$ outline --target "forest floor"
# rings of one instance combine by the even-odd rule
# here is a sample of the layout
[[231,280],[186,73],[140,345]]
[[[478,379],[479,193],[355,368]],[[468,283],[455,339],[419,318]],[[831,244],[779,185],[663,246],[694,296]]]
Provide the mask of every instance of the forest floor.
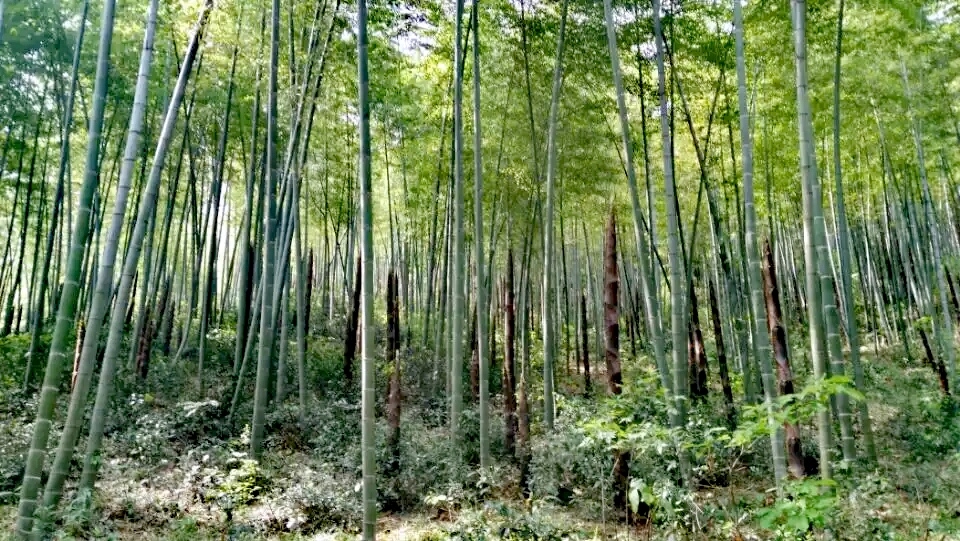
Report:
[[[429,398],[443,390],[433,379],[432,355],[412,349],[405,363],[400,472],[380,480],[379,538],[392,540],[573,539],[747,539],[960,540],[960,429],[951,404],[942,398],[934,372],[919,360],[908,361],[901,346],[881,349],[864,348],[866,389],[877,442],[878,463],[844,468],[838,460],[834,480],[825,492],[819,480],[791,481],[786,498],[774,499],[769,444],[749,407],[741,411],[739,432],[727,431],[719,388],[691,410],[687,446],[693,461],[694,490],[680,487],[675,453],[649,358],[625,359],[625,390],[622,398],[582,397],[582,376],[559,369],[556,429],[548,435],[541,426],[537,389],[531,389],[533,426],[528,498],[519,491],[519,468],[506,456],[500,415],[493,415],[495,468],[478,474],[475,463],[477,410],[468,406],[463,425],[464,443],[455,448],[447,441],[442,401]],[[307,358],[308,407],[301,421],[295,384],[290,385],[287,400],[268,413],[266,451],[259,463],[247,453],[251,404],[240,405],[233,425],[227,420],[232,389],[231,336],[214,335],[216,358],[205,378],[208,399],[198,400],[194,352],[177,361],[155,354],[147,382],[119,381],[107,432],[101,478],[94,494],[70,492],[52,532],[55,539],[213,540],[218,539],[356,539],[360,524],[359,472],[360,464],[358,396],[342,389],[342,342],[335,336],[311,339]],[[18,484],[36,413],[36,399],[19,392],[19,372],[28,338],[18,335],[0,340],[0,521],[8,535],[16,513]],[[625,526],[611,507],[611,447],[631,450],[634,503],[650,510],[643,525]],[[816,431],[810,415],[800,421],[805,450],[814,452]],[[809,360],[795,350],[794,366],[801,389],[809,373]],[[383,422],[378,427],[378,461],[387,460]],[[61,397],[57,418],[62,422],[67,398]],[[55,424],[51,446],[58,440],[60,426]],[[738,375],[733,388],[742,397]]]

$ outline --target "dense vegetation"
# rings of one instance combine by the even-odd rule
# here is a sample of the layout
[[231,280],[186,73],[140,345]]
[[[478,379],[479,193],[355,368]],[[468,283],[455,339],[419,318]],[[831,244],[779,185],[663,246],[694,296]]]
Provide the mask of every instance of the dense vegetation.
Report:
[[955,324],[960,323],[960,181],[953,172],[960,157],[960,7],[941,0],[643,1],[374,2],[333,0],[233,1],[0,0],[0,252],[0,515],[12,539],[390,538],[395,539],[960,539],[960,434]]

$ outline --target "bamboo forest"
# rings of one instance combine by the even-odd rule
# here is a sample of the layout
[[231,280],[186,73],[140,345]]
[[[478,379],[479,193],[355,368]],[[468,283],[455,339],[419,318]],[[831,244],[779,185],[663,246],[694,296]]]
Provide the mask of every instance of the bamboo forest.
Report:
[[211,540],[853,540],[960,541],[960,373],[960,2],[946,0],[0,0],[0,540]]

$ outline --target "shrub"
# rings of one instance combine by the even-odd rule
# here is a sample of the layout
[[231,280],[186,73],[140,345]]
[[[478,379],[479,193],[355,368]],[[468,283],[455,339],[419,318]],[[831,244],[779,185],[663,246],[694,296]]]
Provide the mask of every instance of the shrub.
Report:
[[327,464],[316,467],[299,467],[295,476],[279,480],[270,495],[262,499],[262,504],[251,508],[246,514],[258,530],[268,532],[297,531],[301,533],[341,530],[358,531],[362,518],[362,507],[359,495],[354,486],[355,478],[336,474],[334,468]]
[[756,515],[760,525],[774,533],[778,539],[804,539],[815,528],[823,528],[838,502],[833,489],[837,485],[833,481],[814,478],[807,478],[788,483],[785,488],[786,497],[780,498],[771,505],[758,509]]
[[227,435],[220,403],[213,400],[194,402],[182,402],[169,409],[153,408],[153,400],[148,400],[146,395],[132,394],[128,400],[128,413],[136,419],[125,431],[117,436],[117,444],[123,447],[126,455],[143,460],[150,460],[175,457],[204,443],[215,442]]
[[571,541],[589,538],[585,533],[559,524],[556,518],[538,509],[527,512],[518,512],[503,504],[487,505],[482,510],[465,513],[449,532],[449,539],[460,541],[484,541],[492,539],[500,539],[510,541],[534,540],[543,541]]

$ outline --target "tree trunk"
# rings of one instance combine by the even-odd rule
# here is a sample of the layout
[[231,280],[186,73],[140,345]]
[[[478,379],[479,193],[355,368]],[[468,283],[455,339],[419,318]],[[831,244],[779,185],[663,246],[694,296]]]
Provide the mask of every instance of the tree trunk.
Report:
[[504,400],[505,434],[505,446],[509,455],[513,457],[516,453],[517,409],[515,367],[515,357],[516,349],[515,345],[516,327],[514,277],[514,265],[512,248],[508,248],[506,270],[506,276],[504,286],[504,314],[505,318],[504,327],[504,359],[502,380]]
[[280,287],[275,283],[277,254],[277,190],[280,173],[278,154],[280,143],[278,133],[278,110],[277,106],[280,28],[280,0],[272,0],[271,29],[270,68],[268,87],[266,162],[267,175],[263,199],[263,245],[261,283],[262,291],[259,342],[253,417],[251,425],[250,450],[252,457],[259,458],[261,454],[273,350],[274,329],[272,325],[273,321],[275,289]]
[[159,303],[155,311],[155,317],[148,317],[148,322],[144,334],[145,338],[141,342],[137,358],[137,364],[136,371],[141,380],[145,380],[148,374],[153,342],[158,331],[159,324],[167,310],[170,302],[171,289],[169,279],[164,281],[163,291]]
[[554,358],[556,325],[554,319],[555,314],[552,308],[553,294],[556,287],[555,264],[555,234],[553,226],[557,161],[556,138],[557,121],[563,70],[563,59],[567,13],[567,0],[561,2],[561,14],[553,77],[553,83],[548,123],[547,146],[546,197],[543,228],[544,236],[544,258],[542,308],[543,353],[544,357],[543,374],[544,396],[544,420],[547,430],[552,430],[554,423]]
[[931,315],[939,316],[933,318],[935,336],[940,335],[938,340],[942,358],[949,382],[949,386],[956,388],[960,381],[955,366],[955,334],[953,328],[953,322],[947,297],[948,288],[945,276],[945,265],[943,259],[939,229],[934,225],[938,223],[934,212],[932,197],[926,172],[921,121],[913,112],[911,90],[905,62],[901,57],[902,72],[916,149],[920,182],[922,193],[924,214],[930,229],[930,244],[932,248],[932,262],[935,288],[940,313],[931,305]]
[[726,410],[726,415],[729,427],[734,427],[736,423],[735,418],[735,409],[732,390],[730,381],[723,329],[715,285],[713,280],[709,280],[709,297],[711,316],[717,353],[717,359],[718,369]]
[[612,208],[608,223],[604,246],[604,308],[605,348],[605,359],[608,391],[612,394],[617,395],[621,393],[622,379],[619,352],[619,271],[617,264],[617,256],[616,216]]
[[943,361],[937,358],[933,352],[931,347],[925,330],[921,328],[919,332],[928,363],[937,375],[941,390],[945,396],[950,396],[949,380],[947,372]]
[[690,394],[693,399],[704,399],[709,393],[707,377],[707,360],[702,331],[700,325],[698,300],[695,289],[691,282],[689,294],[690,306],[690,320],[688,324],[688,359],[690,379]]
[[[850,242],[845,205],[840,154],[840,84],[842,48],[844,1],[840,0],[838,19],[834,86],[833,149],[835,190],[836,194],[837,240],[840,263],[840,273],[845,313],[845,325],[850,351],[850,362],[854,375],[854,383],[861,392],[865,391],[863,370],[860,361],[860,342],[855,313],[855,300],[851,280],[853,272],[849,246]],[[867,459],[872,462],[877,458],[867,401],[861,401],[858,405],[860,427],[863,437]],[[860,269],[861,277],[864,269]]]
[[[27,176],[26,196],[22,214],[23,218],[19,236],[19,247],[16,259],[16,268],[7,298],[3,326],[0,336],[6,336],[13,332],[19,332],[19,323],[14,327],[14,299],[19,296],[22,305],[23,303],[20,286],[24,263],[27,258],[26,252],[27,240],[29,236],[29,219],[32,213],[37,213],[36,209],[31,212],[31,201],[35,188],[34,183],[36,160],[39,148],[39,138],[43,121],[42,110],[37,116],[35,125],[29,169]],[[14,237],[9,237],[11,243]],[[14,220],[13,214],[10,222]]]
[[[676,410],[674,427],[683,427],[686,423],[686,400],[688,392],[688,371],[681,345],[686,335],[683,306],[685,299],[683,273],[683,256],[680,245],[681,239],[677,200],[677,194],[673,170],[673,140],[670,109],[667,104],[665,66],[664,68],[665,47],[660,15],[661,5],[660,0],[653,0],[653,16],[658,74],[658,90],[664,166],[665,198],[667,222],[668,257],[670,269],[671,315],[674,400]],[[689,477],[687,464],[684,468],[684,477]]]
[[[604,244],[604,317],[605,339],[605,362],[607,374],[607,389],[610,394],[619,395],[622,391],[622,377],[619,348],[619,290],[620,282],[618,264],[618,254],[615,211],[611,208]],[[613,506],[617,513],[622,513],[629,519],[631,515],[627,497],[629,481],[629,470],[630,452],[617,450],[614,454]]]
[[462,408],[462,373],[464,360],[463,349],[464,322],[466,318],[466,248],[464,236],[465,225],[464,210],[464,196],[465,182],[464,178],[463,121],[462,105],[463,97],[463,22],[464,0],[457,0],[455,12],[454,59],[454,174],[452,236],[452,264],[450,277],[452,305],[451,303],[450,372],[451,391],[448,398],[450,402],[450,413],[449,424],[451,440],[455,445],[459,440],[459,427]]
[[526,257],[527,263],[521,273],[521,306],[520,310],[521,318],[520,329],[522,346],[521,351],[520,374],[517,389],[517,401],[518,433],[517,450],[520,466],[520,484],[522,492],[525,496],[529,496],[530,492],[529,479],[529,470],[531,458],[530,441],[530,423],[527,380],[529,376],[530,334],[530,308],[529,257]]
[[[767,324],[772,346],[773,357],[776,364],[777,377],[779,396],[786,396],[794,393],[794,384],[785,329],[782,323],[782,314],[775,260],[768,241],[764,247],[764,275]],[[804,477],[804,459],[801,447],[798,427],[792,423],[784,423],[786,438],[787,459],[790,471],[795,477],[800,478]]]
[[303,321],[301,325],[308,336],[310,331],[311,306],[315,279],[314,270],[314,250],[310,247],[308,254],[308,258],[306,262],[305,277],[306,281],[305,288],[305,295],[304,304],[305,312],[302,317]]
[[[473,26],[473,74],[474,178],[474,225],[475,271],[477,307],[477,345],[476,349],[478,378],[480,441],[480,468],[487,468],[492,465],[490,454],[489,395],[490,363],[488,357],[489,294],[487,278],[491,269],[485,269],[485,250],[483,242],[483,181],[482,150],[481,109],[479,19],[478,4],[475,0],[472,4]],[[492,258],[493,246],[491,242],[490,251]],[[491,219],[491,232],[495,228]]]
[[348,389],[352,387],[354,375],[354,365],[356,354],[356,350],[358,339],[360,313],[361,309],[361,293],[362,271],[361,259],[358,257],[356,263],[356,275],[352,297],[352,307],[348,323],[345,339],[345,343],[343,373],[345,384]]
[[[760,368],[764,399],[768,412],[772,416],[777,393],[773,380],[770,343],[768,334],[764,331],[760,316],[764,310],[762,279],[760,269],[761,265],[757,239],[757,232],[753,177],[754,173],[753,150],[747,95],[743,27],[743,18],[741,0],[734,0],[734,30],[736,45],[736,62],[738,89],[739,122],[743,168],[744,248],[747,270],[746,275],[750,296],[750,305],[753,322],[754,349],[756,354],[756,365]],[[775,429],[771,435],[771,445],[775,479],[779,494],[786,475],[786,460],[783,453],[783,434]],[[748,362],[744,369],[744,376],[748,381],[747,387],[752,388],[752,377]]]
[[258,155],[258,129],[261,111],[261,74],[266,16],[265,10],[261,10],[260,35],[255,80],[255,87],[252,112],[249,166],[246,174],[244,218],[241,234],[238,241],[242,246],[241,263],[237,304],[237,327],[234,360],[234,373],[238,372],[244,355],[247,337],[250,332],[251,308],[256,261],[256,242],[250,243],[254,226],[254,186],[259,185],[260,171]]
[[358,63],[360,165],[359,176],[360,189],[361,249],[361,266],[362,338],[362,384],[361,421],[363,527],[363,541],[374,541],[376,529],[377,503],[375,450],[375,365],[373,331],[374,322],[373,303],[373,220],[371,194],[370,104],[369,95],[367,15],[366,0],[358,0]]
[[[820,257],[827,254],[821,253],[819,240],[823,225],[818,216],[822,218],[821,200],[816,197],[820,194],[814,153],[813,128],[808,93],[806,29],[806,0],[791,0],[795,53],[797,105],[798,116],[800,168],[803,184],[802,195],[803,215],[806,304],[808,313],[810,346],[815,378],[827,377],[829,356],[826,350],[826,325],[824,320],[823,283],[818,265]],[[832,426],[830,409],[823,408],[818,414],[818,423],[821,475],[826,479],[831,477]]]
[[584,383],[585,395],[589,396],[591,392],[591,378],[590,373],[589,350],[587,310],[587,303],[585,293],[581,293],[580,298],[581,340],[582,338],[582,358],[584,373]]
[[388,426],[387,433],[387,445],[389,456],[386,471],[386,475],[395,476],[399,473],[400,465],[400,422],[401,408],[400,365],[399,358],[400,340],[398,292],[398,282],[396,272],[391,268],[387,280],[387,361],[390,367],[390,373],[386,403]]
[[479,369],[480,371],[477,343],[477,308],[475,304],[471,315],[470,334],[471,361],[469,373],[470,377],[470,396],[473,403],[477,402],[479,395],[480,378]]
[[[654,357],[668,405],[673,407],[674,376],[667,364],[662,328],[657,281],[652,269],[656,256],[655,246],[648,245],[649,239],[645,232],[648,228],[642,214],[633,161],[633,149],[623,87],[612,4],[611,0],[604,0],[604,13],[608,48],[617,100],[624,156],[634,221],[634,234],[639,256],[638,261],[643,281],[643,296],[646,302],[646,312],[648,333],[653,346]],[[674,428],[682,425],[680,416],[671,414],[671,424]],[[665,164],[672,175],[672,160],[665,157]],[[659,3],[655,2],[653,7],[655,13],[659,13]],[[654,20],[659,30],[659,16]],[[657,32],[658,40],[662,40],[662,35]],[[661,74],[661,93],[663,87]],[[663,148],[670,148],[669,144]]]
[[[222,128],[220,134],[214,166],[213,184],[211,188],[210,205],[212,212],[210,216],[210,237],[207,242],[208,247],[205,288],[201,300],[201,312],[198,361],[198,394],[201,399],[205,398],[204,379],[204,365],[207,352],[207,337],[216,289],[218,237],[221,192],[223,183],[226,156],[234,89],[234,78],[236,71],[238,47],[235,43],[233,49]],[[236,40],[239,42],[242,26],[242,19],[238,16]],[[240,15],[242,17],[242,4]]]

